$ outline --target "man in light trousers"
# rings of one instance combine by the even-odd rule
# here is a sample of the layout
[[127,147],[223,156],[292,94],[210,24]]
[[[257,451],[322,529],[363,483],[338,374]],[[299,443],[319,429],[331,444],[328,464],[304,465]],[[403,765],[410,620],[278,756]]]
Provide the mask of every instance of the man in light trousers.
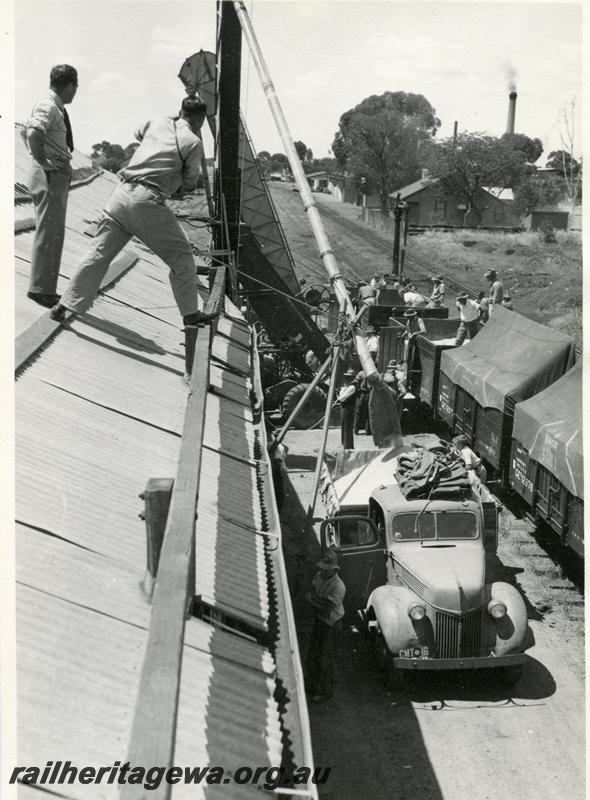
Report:
[[92,304],[111,262],[134,235],[166,263],[170,270],[169,277],[174,297],[185,325],[193,325],[210,320],[216,315],[199,312],[197,273],[190,243],[171,210],[165,205],[165,199],[171,197],[178,199],[196,187],[202,154],[202,144],[198,134],[206,115],[206,104],[193,98],[184,98],[179,118],[163,117],[146,122],[135,134],[140,144],[127,166],[118,173],[122,182],[114,191],[104,211],[93,246],[78,266],[59,304],[52,309],[51,318],[62,321],[67,311],[83,314]]

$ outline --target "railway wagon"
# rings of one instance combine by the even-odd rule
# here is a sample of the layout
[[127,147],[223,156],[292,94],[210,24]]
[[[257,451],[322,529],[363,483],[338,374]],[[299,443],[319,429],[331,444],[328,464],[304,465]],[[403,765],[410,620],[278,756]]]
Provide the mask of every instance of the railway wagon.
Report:
[[580,361],[562,377],[537,395],[515,406],[509,473],[510,484],[536,515],[545,521],[559,536],[562,544],[580,556],[584,555],[582,403],[582,369]]
[[573,338],[498,306],[491,318],[475,338],[465,346],[442,352],[436,414],[453,432],[465,434],[489,466],[508,485],[507,467],[509,462],[515,404],[535,395],[560,378],[573,365],[575,354]]
[[[412,307],[406,306],[393,306],[380,304],[378,305],[369,306],[368,317],[368,323],[377,326],[382,326],[386,325],[391,317],[402,320],[406,311]],[[433,308],[413,308],[417,313],[417,315],[425,319],[446,319],[449,315],[449,310],[447,306]]]
[[455,319],[430,319],[425,323],[426,333],[417,335],[411,342],[408,358],[408,387],[411,393],[432,411],[436,408],[436,402],[438,395],[441,356],[444,351],[455,347],[455,340],[459,321]]
[[406,329],[404,323],[394,320],[389,320],[387,326],[379,328],[379,351],[377,367],[379,371],[383,372],[386,368],[390,360],[394,359],[399,362],[403,361]]

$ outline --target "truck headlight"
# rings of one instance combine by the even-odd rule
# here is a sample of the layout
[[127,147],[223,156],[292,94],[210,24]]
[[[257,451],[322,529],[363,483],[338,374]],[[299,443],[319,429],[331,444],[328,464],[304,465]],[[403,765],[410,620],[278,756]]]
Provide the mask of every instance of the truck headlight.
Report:
[[416,602],[413,602],[409,604],[407,611],[409,617],[414,621],[420,621],[425,617],[426,613],[426,609],[424,605]]
[[507,611],[506,605],[503,602],[492,599],[488,605],[488,613],[495,619],[501,619],[506,615]]

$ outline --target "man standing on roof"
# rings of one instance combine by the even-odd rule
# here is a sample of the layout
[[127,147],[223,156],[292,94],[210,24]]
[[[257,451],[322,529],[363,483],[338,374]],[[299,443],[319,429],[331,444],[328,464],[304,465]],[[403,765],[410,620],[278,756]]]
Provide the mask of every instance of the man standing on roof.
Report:
[[78,76],[75,68],[66,64],[52,67],[50,74],[50,86],[46,96],[33,107],[23,135],[33,158],[27,184],[34,203],[36,225],[32,253],[28,297],[44,307],[51,307],[61,299],[56,293],[64,239],[67,202],[72,169],[70,164],[73,148],[73,135],[65,105],[72,103],[78,87]]
[[134,235],[167,264],[170,270],[169,279],[176,302],[185,325],[195,325],[213,318],[215,314],[205,314],[199,310],[197,274],[190,243],[171,210],[165,204],[165,198],[179,199],[195,189],[203,150],[198,134],[206,116],[207,106],[199,100],[188,97],[183,100],[179,117],[162,117],[145,122],[134,135],[141,142],[129,162],[118,174],[122,182],[115,189],[104,210],[93,246],[78,266],[61,301],[51,312],[52,319],[62,321],[66,312],[83,313],[91,306],[111,262]]
[[503,300],[504,292],[503,282],[499,279],[495,270],[491,269],[484,274],[490,284],[489,303],[489,315],[492,316],[494,307],[496,305],[501,305]]
[[311,694],[313,702],[319,702],[332,698],[334,683],[334,637],[340,626],[340,621],[344,615],[343,601],[347,589],[338,574],[338,558],[335,549],[329,548],[317,564],[318,570],[313,580],[311,590],[306,596],[314,611],[314,619],[307,658],[306,685],[307,691]]
[[480,305],[475,301],[470,299],[465,292],[457,297],[456,305],[459,311],[460,317],[460,321],[455,340],[455,345],[462,345],[468,333],[470,339],[473,339],[479,331],[479,323]]

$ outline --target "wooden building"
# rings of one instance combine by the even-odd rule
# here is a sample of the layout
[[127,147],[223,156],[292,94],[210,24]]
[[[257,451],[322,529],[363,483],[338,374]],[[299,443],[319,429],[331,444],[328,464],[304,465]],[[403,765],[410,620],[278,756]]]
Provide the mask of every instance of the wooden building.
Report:
[[[451,195],[444,190],[437,179],[430,177],[425,171],[420,179],[393,192],[389,195],[392,205],[399,193],[402,200],[409,204],[409,225],[419,227],[441,226],[448,227],[477,227],[472,215],[468,214],[468,207],[464,199],[456,195]],[[478,198],[480,205],[484,210],[479,226],[484,227],[510,227],[519,225],[519,219],[513,208],[512,190],[490,187],[480,189]]]

